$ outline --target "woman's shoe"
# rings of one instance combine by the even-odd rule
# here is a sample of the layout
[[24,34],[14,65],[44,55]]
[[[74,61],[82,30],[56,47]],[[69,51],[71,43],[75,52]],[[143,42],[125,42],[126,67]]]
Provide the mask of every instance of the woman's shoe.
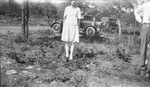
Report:
[[150,78],[150,71],[149,71],[147,72],[146,72],[145,76],[147,77],[145,78]]
[[146,73],[146,78],[150,78],[150,74],[148,73]]
[[66,57],[66,62],[69,62],[69,57]]

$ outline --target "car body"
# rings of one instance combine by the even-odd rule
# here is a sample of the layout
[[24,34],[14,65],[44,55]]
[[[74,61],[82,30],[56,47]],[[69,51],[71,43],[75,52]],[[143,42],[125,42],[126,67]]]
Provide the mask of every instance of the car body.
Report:
[[101,28],[109,29],[110,31],[114,31],[114,30],[118,32],[118,27],[117,20],[115,18],[109,17],[103,17],[102,16],[101,21],[103,25]]
[[[95,17],[90,15],[85,15],[87,16],[82,16],[80,23],[80,29],[79,29],[81,34],[84,34],[92,36],[92,35],[96,34],[99,30],[98,24],[102,23],[99,21],[95,21]],[[60,33],[62,32],[63,22],[63,20],[58,20],[54,21],[51,27],[55,32]]]
[[[115,20],[113,19],[107,18],[103,18],[100,20],[96,20],[99,19],[91,15],[84,15],[86,16],[82,16],[80,23],[80,32],[81,34],[85,34],[89,36],[92,36],[96,34],[97,33],[101,32],[102,28],[107,27],[112,28],[110,29],[116,28],[119,26],[117,25]],[[57,33],[61,33],[62,31],[63,24],[63,20],[56,20],[52,23],[51,28]]]

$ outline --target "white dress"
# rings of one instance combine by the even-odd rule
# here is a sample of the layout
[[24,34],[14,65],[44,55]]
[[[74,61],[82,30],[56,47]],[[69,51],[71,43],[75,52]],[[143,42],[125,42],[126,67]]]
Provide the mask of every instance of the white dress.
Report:
[[62,41],[71,42],[79,42],[79,29],[77,21],[79,19],[81,19],[81,12],[79,7],[75,8],[71,6],[67,6],[65,9],[64,13],[64,17],[66,17],[66,19],[63,24],[62,36],[61,39]]

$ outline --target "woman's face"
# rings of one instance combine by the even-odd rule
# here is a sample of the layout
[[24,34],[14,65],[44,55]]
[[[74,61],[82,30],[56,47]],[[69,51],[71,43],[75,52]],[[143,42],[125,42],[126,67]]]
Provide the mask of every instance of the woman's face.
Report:
[[76,1],[74,0],[72,2],[71,0],[71,5],[75,7],[76,7]]

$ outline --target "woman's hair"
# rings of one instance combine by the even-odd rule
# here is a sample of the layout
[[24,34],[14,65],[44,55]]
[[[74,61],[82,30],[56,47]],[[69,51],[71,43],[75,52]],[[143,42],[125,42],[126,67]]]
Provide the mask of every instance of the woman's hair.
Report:
[[76,0],[69,0],[72,1],[78,1]]
[[70,0],[70,3],[73,1],[77,2],[77,0]]

